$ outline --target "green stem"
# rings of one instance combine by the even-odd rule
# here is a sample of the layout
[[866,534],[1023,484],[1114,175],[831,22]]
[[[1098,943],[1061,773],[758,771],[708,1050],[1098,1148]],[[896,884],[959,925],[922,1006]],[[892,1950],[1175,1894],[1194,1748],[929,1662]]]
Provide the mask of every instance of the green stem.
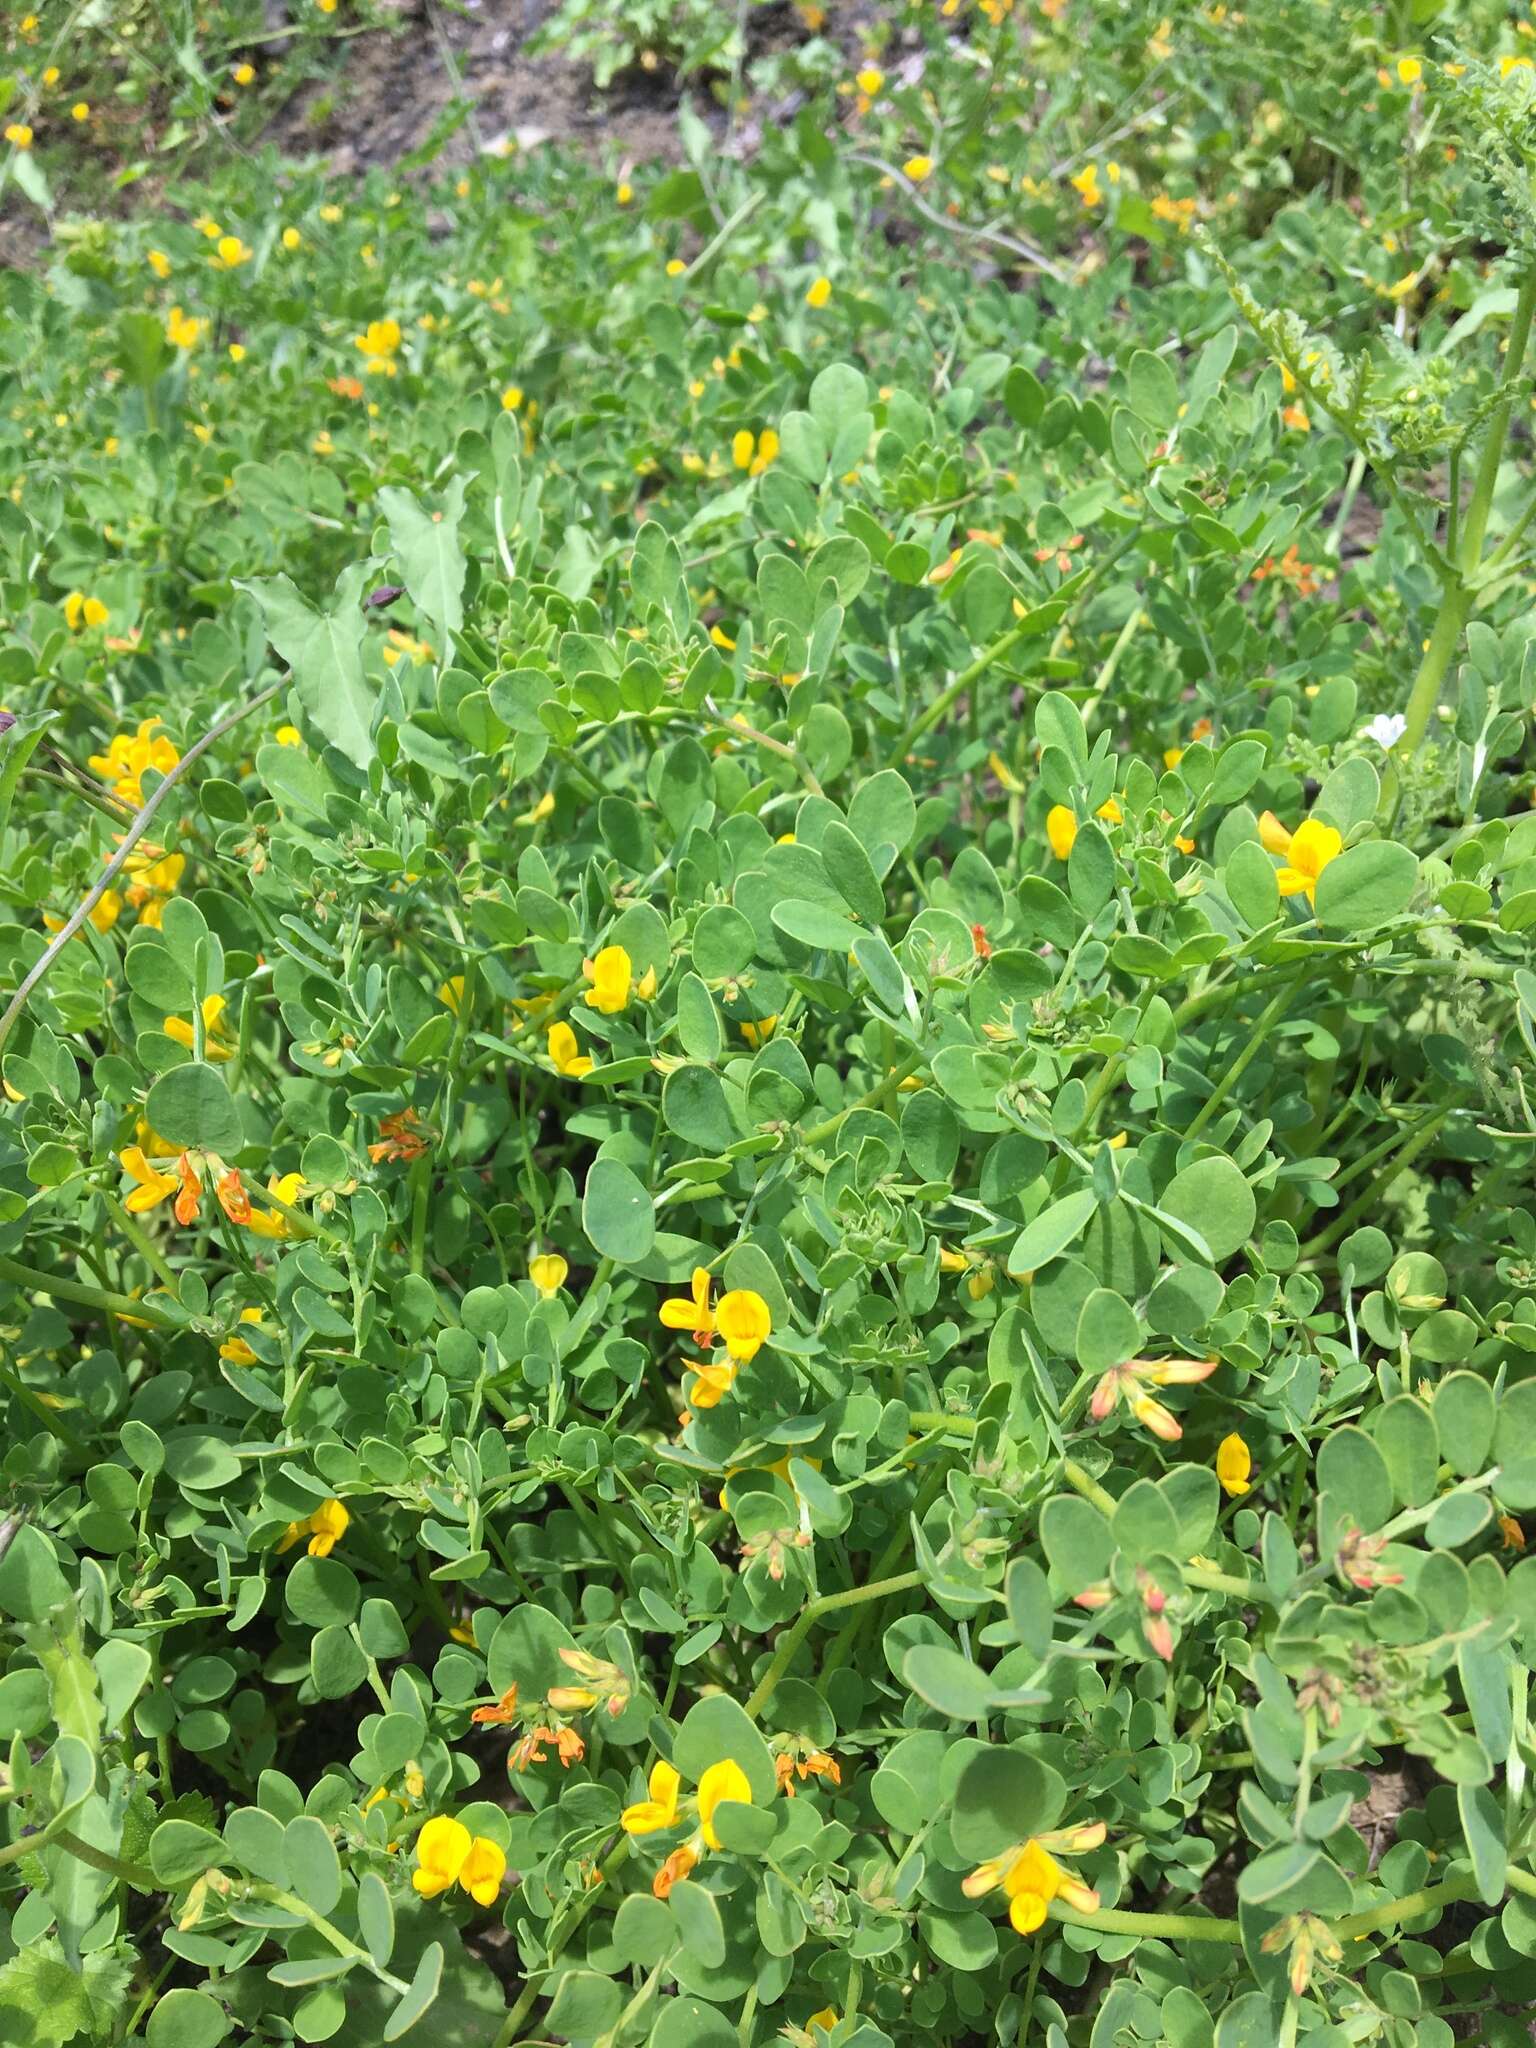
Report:
[[1419,1891],[1348,1916],[1332,1924],[1332,1931],[1340,1940],[1347,1940],[1385,1929],[1401,1922],[1477,1896],[1478,1886],[1474,1877],[1467,1875],[1423,1888]]
[[40,1271],[8,1257],[0,1257],[0,1280],[47,1295],[54,1299],[97,1308],[111,1314],[138,1318],[158,1328],[171,1329],[178,1327],[175,1321],[150,1305],[133,1297],[94,1287]]
[[745,1704],[745,1710],[749,1718],[756,1719],[790,1666],[800,1646],[816,1623],[827,1615],[847,1607],[917,1588],[924,1583],[924,1575],[917,1570],[820,1597],[808,1603],[795,1622],[780,1639],[769,1667]]
[[1408,698],[1405,729],[1395,751],[1406,760],[1417,750],[1434,710],[1447,671],[1456,652],[1472,606],[1472,594],[1459,580],[1447,589]]
[[157,1888],[157,1881],[152,1871],[146,1867],[117,1857],[84,1841],[67,1828],[60,1828],[52,1832],[53,1843],[93,1868],[140,1890],[153,1890]]
[[1210,1095],[1191,1121],[1184,1135],[1186,1143],[1197,1136],[1216,1113],[1247,1067],[1264,1047],[1270,1026],[1292,1000],[1294,984],[1288,981],[1280,989],[1252,1026],[1250,1040],[1223,1074]]
[[294,1894],[262,1881],[250,1881],[243,1888],[246,1895],[260,1898],[302,1919],[337,1952],[365,1965],[370,1973],[401,1997],[410,1988],[402,1979],[376,1965],[368,1951],[352,1941],[323,1916]]
[[913,720],[893,750],[888,765],[899,768],[916,742],[943,719],[956,701],[975,685],[993,663],[1003,658],[1031,634],[1027,619],[1011,629],[990,645],[939,694],[928,707]]
[[1463,575],[1469,575],[1479,563],[1506,442],[1518,382],[1536,312],[1536,268],[1531,269],[1521,283],[1500,381],[1500,399],[1489,419],[1488,431],[1462,528],[1459,563]]
[[1416,1158],[1432,1144],[1451,1112],[1448,1108],[1431,1119],[1400,1151],[1384,1172],[1330,1225],[1307,1242],[1301,1253],[1302,1258],[1311,1258],[1326,1250],[1341,1236],[1350,1230],[1368,1213],[1374,1210],[1393,1181],[1414,1162]]
[[1238,1921],[1168,1913],[1144,1913],[1104,1907],[1087,1915],[1056,1900],[1049,1908],[1052,1919],[1105,1934],[1123,1934],[1151,1938],[1178,1939],[1236,1945],[1242,1942],[1242,1932]]

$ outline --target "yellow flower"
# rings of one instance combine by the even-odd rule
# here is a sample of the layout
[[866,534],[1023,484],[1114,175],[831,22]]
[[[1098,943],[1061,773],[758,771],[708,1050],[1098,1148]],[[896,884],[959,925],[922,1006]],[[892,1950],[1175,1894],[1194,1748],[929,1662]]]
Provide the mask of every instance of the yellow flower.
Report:
[[824,276],[818,276],[807,290],[805,297],[806,304],[817,310],[824,308],[830,300],[832,293],[831,280]]
[[[88,757],[88,765],[125,802],[136,808],[143,804],[142,776],[149,769],[164,777],[180,760],[179,751],[161,730],[158,719],[143,720],[133,734],[119,733],[110,741],[106,752]],[[149,876],[147,865],[134,856],[128,863],[129,873],[143,872],[151,887],[163,886]],[[85,600],[81,612],[86,624],[93,623],[89,607],[93,600]],[[184,863],[184,856],[171,857]],[[106,617],[104,606],[98,616]]]
[[124,899],[118,891],[109,889],[100,898],[90,913],[90,922],[98,932],[104,933],[111,929],[121,913]]
[[247,352],[245,345],[237,342],[231,342],[228,346],[228,354],[232,362],[238,364],[245,359]]
[[448,1816],[435,1816],[424,1825],[416,1841],[417,1868],[412,1875],[413,1889],[423,1897],[432,1898],[451,1888],[458,1878],[470,1854],[473,1840],[468,1829],[460,1821]]
[[339,1499],[330,1498],[308,1519],[311,1536],[308,1546],[308,1554],[315,1557],[326,1557],[345,1533],[352,1517]]
[[1052,853],[1058,860],[1067,861],[1078,834],[1078,825],[1074,814],[1067,806],[1057,804],[1047,814],[1045,830]]
[[716,1325],[710,1306],[711,1279],[707,1268],[697,1267],[692,1272],[690,1298],[674,1297],[664,1301],[659,1312],[659,1320],[669,1329],[689,1331],[698,1348],[707,1350],[714,1341]]
[[1050,1902],[1059,1897],[1082,1914],[1098,1910],[1100,1896],[1062,1867],[1052,1852],[1081,1854],[1102,1844],[1107,1830],[1101,1821],[1050,1833],[1018,1843],[1001,1856],[984,1863],[962,1880],[962,1892],[969,1898],[979,1897],[1001,1886],[1009,1902],[1009,1920],[1020,1934],[1031,1934],[1043,1924]]
[[1507,79],[1515,70],[1529,70],[1533,68],[1533,60],[1528,56],[1507,54],[1501,56],[1499,60],[1500,79]]
[[743,1021],[740,1026],[743,1038],[749,1047],[756,1050],[772,1036],[777,1026],[778,1018],[776,1014],[756,1021]]
[[88,102],[82,100],[74,103],[70,109],[71,118],[78,123],[82,123],[89,119],[90,109]]
[[1090,209],[1103,203],[1103,196],[1098,180],[1098,170],[1096,164],[1090,164],[1068,181],[1078,192],[1084,206]]
[[[258,1236],[267,1239],[286,1239],[293,1233],[287,1215],[277,1210],[267,1211],[255,1210],[246,1227]],[[302,1190],[303,1180],[301,1173],[295,1171],[281,1176],[270,1176],[267,1186],[269,1194],[290,1207],[296,1203]]]
[[630,204],[633,198],[633,186],[627,181],[621,181],[617,186],[615,196],[617,204],[622,207]]
[[109,608],[95,596],[88,596],[76,590],[67,594],[63,602],[66,623],[71,631],[78,632],[84,627],[91,629],[104,625],[110,617]]
[[328,224],[335,224],[343,218],[343,207],[331,201],[320,208],[320,218]]
[[593,1070],[594,1060],[592,1056],[579,1053],[576,1035],[568,1023],[561,1021],[549,1027],[547,1039],[547,1050],[556,1072],[568,1078],[581,1078]]
[[758,438],[757,453],[751,465],[749,473],[754,477],[761,474],[776,458],[780,448],[780,438],[773,428],[765,428]]
[[235,84],[245,88],[254,82],[256,75],[254,66],[248,62],[243,62],[234,67],[231,75]]
[[871,64],[863,67],[855,74],[855,82],[859,90],[866,98],[873,99],[880,93],[885,81],[883,71],[877,66]]
[[542,1298],[549,1299],[556,1295],[564,1285],[569,1270],[567,1261],[558,1253],[548,1253],[535,1256],[529,1263],[529,1276]]
[[251,258],[253,251],[237,235],[225,235],[220,238],[216,246],[217,259],[225,269],[237,268]]
[[277,744],[292,747],[301,746],[303,742],[302,735],[298,728],[290,724],[285,724],[276,729],[274,737]]
[[459,1014],[464,995],[465,978],[462,974],[453,976],[440,985],[437,991],[438,1000],[451,1010],[455,1016]]
[[[204,1057],[210,1061],[226,1061],[233,1057],[235,1048],[223,1033],[223,1020],[227,1006],[226,999],[221,993],[204,998],[201,1009],[204,1032]],[[162,1024],[166,1035],[189,1051],[195,1049],[195,1035],[192,1023],[180,1017],[166,1017]]]
[[507,387],[502,391],[500,399],[501,408],[506,411],[515,411],[523,404],[524,394],[522,388],[514,384]]
[[161,250],[151,248],[146,254],[146,261],[156,277],[162,281],[169,276],[172,266],[169,258]]
[[[244,1366],[254,1365],[257,1361],[255,1353],[242,1336],[235,1334],[220,1346],[219,1355],[229,1362]],[[262,1324],[262,1314],[260,1308],[248,1307],[241,1311],[239,1320],[243,1324]]]
[[806,2028],[817,2027],[830,2033],[839,2023],[839,2015],[834,2007],[829,2006],[810,2016],[806,2022]]
[[397,371],[393,359],[401,344],[402,334],[399,323],[392,318],[370,321],[363,334],[354,337],[354,345],[367,360],[367,373],[393,375]]
[[1248,1445],[1240,1434],[1232,1433],[1223,1439],[1216,1452],[1215,1469],[1220,1485],[1231,1497],[1240,1497],[1250,1490],[1252,1459]]
[[732,1760],[727,1759],[709,1766],[699,1781],[698,1802],[703,1839],[709,1848],[717,1850],[722,1846],[714,1826],[714,1816],[719,1805],[725,1802],[752,1804],[750,1785],[741,1767]]
[[14,149],[25,152],[31,148],[34,138],[34,132],[31,126],[25,123],[12,123],[3,130],[4,138]]
[[152,1165],[137,1144],[122,1149],[118,1156],[123,1169],[135,1183],[133,1190],[125,1197],[124,1206],[129,1213],[137,1215],[147,1213],[178,1191],[180,1184],[176,1177],[162,1172]]
[[929,155],[919,154],[908,158],[902,166],[903,173],[913,184],[921,184],[930,176],[934,167],[933,160]]
[[456,1883],[480,1905],[488,1907],[494,1904],[507,1867],[505,1853],[487,1837],[472,1836],[461,1822],[449,1816],[437,1816],[426,1823],[416,1841],[417,1868],[412,1875],[413,1888],[424,1898],[436,1897]]
[[624,1809],[621,1815],[621,1826],[626,1833],[636,1836],[673,1827],[677,1823],[680,1776],[676,1769],[664,1760],[659,1760],[653,1767],[649,1775],[648,1787],[649,1797]]
[[1173,747],[1163,751],[1164,768],[1170,771],[1175,770],[1184,756],[1185,751],[1184,747]]
[[167,317],[166,330],[167,339],[176,347],[188,351],[195,347],[203,331],[204,323],[202,319],[184,314],[180,306],[173,306]]
[[717,1307],[715,1319],[719,1334],[725,1341],[730,1357],[738,1364],[746,1364],[753,1358],[772,1332],[771,1312],[764,1298],[752,1290],[731,1290],[722,1297]]
[[1403,85],[1413,87],[1421,81],[1423,68],[1421,60],[1415,56],[1405,56],[1399,58],[1396,65],[1397,77]]
[[743,470],[748,469],[753,458],[755,443],[755,437],[749,430],[741,429],[732,438],[732,459],[735,467]]
[[683,274],[687,267],[684,261],[678,258],[672,258],[666,265],[666,276],[675,278]]
[[1293,834],[1271,812],[1264,812],[1259,823],[1260,839],[1266,850],[1283,862],[1276,876],[1282,896],[1305,894],[1310,902],[1315,900],[1316,886],[1323,870],[1343,849],[1342,836],[1337,829],[1312,818],[1305,819]]
[[281,240],[283,248],[291,252],[297,250],[302,246],[303,238],[301,232],[297,227],[290,225],[282,231]]
[[623,1013],[630,1000],[633,978],[632,962],[627,950],[619,945],[610,945],[601,949],[593,961],[583,963],[583,973],[591,985],[584,997],[586,1004],[606,1016]]

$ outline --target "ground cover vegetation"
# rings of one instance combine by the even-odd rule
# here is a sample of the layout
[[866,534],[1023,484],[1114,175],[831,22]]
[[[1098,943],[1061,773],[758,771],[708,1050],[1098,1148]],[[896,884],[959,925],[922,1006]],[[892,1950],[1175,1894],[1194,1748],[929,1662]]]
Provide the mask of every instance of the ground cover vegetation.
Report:
[[[505,148],[335,178],[264,143],[255,98],[342,61],[357,14],[320,4],[273,32],[260,10],[47,9],[7,20],[4,205],[33,241],[0,288],[0,2036],[6,2043],[569,2042],[606,2048],[1015,2048],[1518,2045],[1536,1997],[1536,1559],[1521,1558],[1536,1509],[1536,811],[1532,317],[1536,307],[1536,39],[1504,5],[926,6],[839,17],[807,3],[766,56],[755,11],[606,10],[653,64],[689,66],[674,162]],[[567,7],[542,32],[583,54],[591,11]]]

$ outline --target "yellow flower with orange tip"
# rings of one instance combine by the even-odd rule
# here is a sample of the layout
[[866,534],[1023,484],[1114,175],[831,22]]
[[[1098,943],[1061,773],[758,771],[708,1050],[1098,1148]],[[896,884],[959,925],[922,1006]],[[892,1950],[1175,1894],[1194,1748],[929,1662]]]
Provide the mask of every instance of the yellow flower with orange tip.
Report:
[[1240,1497],[1249,1491],[1252,1468],[1252,1455],[1242,1435],[1234,1432],[1224,1438],[1218,1448],[1215,1459],[1215,1469],[1220,1485],[1229,1496]]
[[562,1020],[548,1027],[547,1048],[550,1059],[557,1073],[568,1078],[581,1078],[591,1072],[595,1063],[593,1057],[579,1052],[577,1038],[571,1026]]
[[698,1348],[707,1349],[714,1343],[716,1324],[710,1305],[711,1277],[707,1268],[699,1267],[693,1270],[691,1278],[691,1293],[689,1297],[674,1297],[664,1301],[659,1312],[659,1320],[669,1329],[688,1331]]
[[463,1823],[452,1817],[439,1814],[426,1823],[416,1840],[417,1867],[412,1875],[412,1888],[424,1898],[436,1897],[456,1884],[479,1904],[490,1908],[495,1902],[507,1868],[505,1853],[487,1837],[473,1836]]
[[[279,1210],[264,1211],[254,1210],[246,1227],[259,1237],[272,1240],[285,1239],[292,1235],[292,1227],[288,1217]],[[270,1177],[267,1186],[268,1194],[289,1207],[295,1205],[303,1188],[303,1176],[298,1171]]]
[[1099,1909],[1099,1895],[1056,1861],[1057,1854],[1083,1854],[1103,1844],[1107,1830],[1101,1821],[1047,1833],[1016,1844],[1002,1855],[983,1863],[962,1881],[962,1891],[967,1898],[979,1898],[1000,1887],[1009,1901],[1009,1919],[1019,1934],[1031,1934],[1045,1922],[1049,1905],[1057,1898],[1080,1913],[1091,1914]]
[[1276,876],[1282,896],[1304,894],[1313,901],[1318,881],[1325,867],[1343,851],[1343,839],[1338,830],[1314,818],[1307,818],[1291,833],[1272,812],[1266,811],[1259,820],[1259,836],[1264,849],[1283,862]]
[[122,1148],[118,1156],[121,1166],[135,1184],[133,1190],[124,1198],[124,1207],[131,1215],[147,1214],[178,1191],[179,1182],[175,1176],[162,1172],[147,1160],[143,1151],[137,1144]]
[[277,1553],[281,1555],[308,1536],[307,1554],[314,1557],[328,1557],[350,1524],[350,1513],[339,1499],[329,1498],[312,1514],[302,1521],[290,1523],[276,1547]]
[[569,1270],[567,1261],[557,1253],[547,1253],[534,1256],[529,1262],[529,1276],[542,1299],[552,1299],[564,1285]]
[[620,1826],[629,1835],[641,1835],[670,1828],[677,1823],[681,1778],[677,1770],[667,1761],[659,1759],[649,1774],[647,1799],[628,1806],[620,1815]]
[[1174,1416],[1146,1390],[1150,1386],[1188,1385],[1202,1382],[1216,1370],[1218,1360],[1213,1356],[1202,1360],[1186,1359],[1134,1360],[1111,1368],[1100,1377],[1090,1401],[1089,1412],[1095,1423],[1105,1420],[1123,1400],[1133,1417],[1163,1442],[1177,1442],[1182,1436],[1182,1427]]
[[593,960],[583,962],[583,974],[591,985],[583,997],[587,1005],[604,1015],[621,1014],[629,1003],[633,984],[633,965],[627,950],[622,945],[610,945],[601,949]]
[[[219,1355],[226,1361],[243,1366],[250,1366],[257,1362],[256,1354],[242,1336],[234,1334],[220,1346]],[[261,1309],[254,1307],[247,1307],[241,1311],[239,1320],[243,1324],[261,1325],[263,1319]]]
[[[203,1057],[209,1061],[222,1062],[233,1058],[235,1049],[224,1034],[223,1023],[227,1002],[222,993],[205,997],[200,1008],[204,1033]],[[195,1033],[192,1023],[180,1017],[167,1017],[162,1021],[165,1034],[188,1051],[195,1051]]]

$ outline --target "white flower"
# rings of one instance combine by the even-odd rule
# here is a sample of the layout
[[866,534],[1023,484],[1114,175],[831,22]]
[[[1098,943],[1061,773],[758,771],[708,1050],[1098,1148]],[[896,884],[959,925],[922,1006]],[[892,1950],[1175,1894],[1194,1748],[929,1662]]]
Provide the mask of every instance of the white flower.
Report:
[[1360,729],[1360,737],[1373,740],[1385,751],[1390,751],[1401,739],[1406,731],[1407,719],[1401,714],[1384,714],[1379,714],[1367,725]]

